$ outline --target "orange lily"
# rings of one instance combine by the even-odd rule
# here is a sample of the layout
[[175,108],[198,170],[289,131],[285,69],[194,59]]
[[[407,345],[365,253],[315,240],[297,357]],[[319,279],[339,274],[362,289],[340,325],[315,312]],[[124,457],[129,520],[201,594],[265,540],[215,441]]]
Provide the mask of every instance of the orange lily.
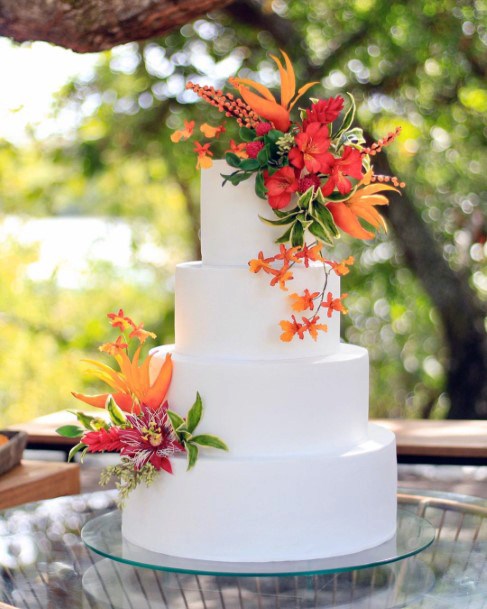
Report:
[[271,57],[278,67],[280,73],[281,85],[281,90],[280,103],[277,102],[274,96],[268,88],[261,84],[249,79],[237,78],[233,77],[229,79],[230,84],[236,88],[248,106],[262,118],[271,121],[278,130],[287,132],[290,126],[290,112],[297,101],[309,88],[318,83],[314,82],[308,83],[302,87],[296,92],[295,73],[291,62],[287,54],[281,50],[284,59],[285,67],[277,57],[271,55]]
[[111,395],[119,407],[124,411],[139,414],[143,405],[153,410],[159,408],[164,402],[171,380],[173,367],[170,354],[167,354],[164,362],[155,379],[151,382],[149,371],[152,355],[147,356],[139,367],[139,360],[141,347],[139,346],[131,361],[125,351],[120,351],[114,356],[120,368],[120,372],[117,372],[105,364],[92,360],[84,360],[95,367],[90,372],[115,390],[115,392],[89,396],[73,392],[74,397],[92,406],[104,408],[109,395]]
[[374,233],[365,229],[359,221],[359,217],[364,220],[377,229],[382,228],[386,231],[387,227],[384,219],[374,207],[378,205],[388,205],[389,201],[385,196],[377,193],[387,190],[396,192],[400,192],[395,188],[383,183],[369,183],[372,173],[370,170],[360,183],[358,188],[347,201],[339,202],[331,202],[326,205],[328,209],[331,213],[336,224],[340,229],[354,237],[360,239],[368,240],[374,238]]

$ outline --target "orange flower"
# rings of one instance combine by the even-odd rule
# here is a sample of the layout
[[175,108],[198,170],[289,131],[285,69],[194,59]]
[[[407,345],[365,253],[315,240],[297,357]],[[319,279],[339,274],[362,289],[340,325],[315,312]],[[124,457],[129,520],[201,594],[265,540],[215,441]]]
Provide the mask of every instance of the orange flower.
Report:
[[184,120],[184,129],[177,130],[169,137],[173,143],[177,143],[182,140],[184,141],[188,139],[192,136],[194,129],[195,121],[188,121]]
[[226,129],[223,123],[215,128],[207,123],[205,123],[200,126],[200,130],[206,137],[211,139],[216,137],[218,139],[221,133],[225,133]]
[[308,331],[312,339],[316,341],[318,337],[318,331],[328,332],[328,326],[325,324],[318,324],[319,316],[315,316],[311,319],[307,319],[303,317],[302,320],[306,331]]
[[288,264],[292,262],[300,262],[300,258],[298,257],[298,253],[300,249],[299,247],[291,247],[288,250],[284,244],[280,244],[280,253],[275,256],[273,260],[283,260],[284,264]]
[[274,286],[278,284],[281,290],[287,291],[286,282],[292,280],[293,280],[293,275],[288,266],[284,265],[280,270],[274,270],[275,276],[271,281],[269,285]]
[[123,309],[119,309],[118,313],[110,313],[106,316],[111,320],[110,322],[111,326],[115,328],[119,328],[122,333],[124,331],[130,327],[134,327],[134,323],[130,317],[124,315]]
[[198,157],[196,168],[199,169],[206,169],[212,167],[213,163],[211,157],[213,156],[213,152],[210,151],[211,144],[209,143],[202,145],[198,142],[195,142],[194,151],[197,153]]
[[128,349],[128,343],[124,342],[123,336],[119,336],[115,342],[108,343],[104,344],[99,347],[99,351],[104,352],[108,354],[113,356],[117,355],[120,350]]
[[400,192],[395,188],[383,183],[370,183],[372,175],[372,170],[370,170],[361,181],[357,189],[348,200],[341,202],[336,202],[328,203],[327,207],[332,214],[335,222],[339,228],[353,237],[366,240],[374,238],[374,233],[365,229],[359,221],[359,217],[364,220],[377,229],[381,227],[387,231],[386,222],[374,207],[378,205],[388,205],[389,201],[385,196],[377,193],[387,190],[396,192]]
[[318,292],[310,293],[308,289],[305,289],[303,294],[304,295],[300,296],[296,293],[291,294],[289,298],[293,301],[292,304],[292,309],[298,312],[303,311],[308,309],[313,311],[314,307],[314,300],[321,294]]
[[135,326],[131,333],[129,334],[129,338],[137,338],[142,345],[148,338],[156,338],[156,334],[152,332],[143,329],[143,322],[139,326]]
[[304,337],[305,327],[297,321],[294,315],[291,316],[292,321],[282,320],[279,325],[280,325],[283,332],[280,336],[280,340],[284,342],[290,342],[294,337],[297,334],[301,341]]
[[330,260],[326,260],[326,263],[330,265],[335,273],[340,276],[347,275],[349,272],[349,266],[353,265],[355,260],[353,256],[349,256],[348,258],[341,261],[337,262]]
[[149,373],[149,369],[152,356],[147,357],[139,367],[140,347],[139,345],[131,361],[125,351],[120,351],[114,356],[121,371],[117,372],[105,364],[92,360],[85,360],[95,368],[89,371],[116,391],[113,392],[90,396],[73,392],[74,397],[92,406],[104,408],[108,397],[111,393],[116,403],[123,411],[139,414],[143,405],[152,410],[158,409],[164,402],[170,383],[172,375],[172,357],[168,354],[156,377],[152,383]]
[[277,65],[279,69],[281,82],[281,90],[280,103],[277,102],[274,96],[268,88],[261,84],[249,79],[235,78],[233,77],[229,79],[230,84],[237,89],[248,106],[262,118],[271,121],[278,130],[287,132],[290,126],[290,112],[297,100],[312,86],[319,83],[315,82],[305,84],[296,94],[296,87],[294,70],[291,61],[285,52],[281,50],[285,64],[285,68],[277,57],[271,55],[271,57]]
[[328,292],[327,296],[327,300],[321,304],[321,306],[328,309],[327,316],[329,319],[332,315],[333,311],[340,312],[347,315],[348,311],[344,306],[342,301],[349,295],[347,293],[343,294],[340,298],[336,298],[334,299],[331,292]]
[[257,273],[262,270],[266,273],[275,274],[276,271],[269,264],[274,261],[274,258],[264,258],[263,252],[260,251],[257,259],[253,259],[249,261],[250,272]]
[[315,246],[309,247],[305,244],[296,255],[298,258],[303,260],[306,268],[310,267],[309,266],[309,261],[315,261],[324,262],[321,252],[323,245],[318,241]]
[[231,152],[243,159],[249,158],[248,157],[248,155],[246,151],[246,144],[245,142],[238,144],[237,145],[233,139],[231,140],[230,141],[230,148],[224,152]]

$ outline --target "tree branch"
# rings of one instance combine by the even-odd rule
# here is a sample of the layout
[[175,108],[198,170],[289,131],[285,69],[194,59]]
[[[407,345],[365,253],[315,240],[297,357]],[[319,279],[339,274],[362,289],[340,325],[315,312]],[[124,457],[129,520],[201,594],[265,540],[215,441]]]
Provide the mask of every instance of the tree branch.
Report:
[[105,50],[120,44],[159,36],[208,12],[226,6],[232,0],[141,0],[38,0],[34,3],[30,0],[0,0],[0,36],[7,36],[19,42],[31,40],[41,40],[54,43],[81,53]]

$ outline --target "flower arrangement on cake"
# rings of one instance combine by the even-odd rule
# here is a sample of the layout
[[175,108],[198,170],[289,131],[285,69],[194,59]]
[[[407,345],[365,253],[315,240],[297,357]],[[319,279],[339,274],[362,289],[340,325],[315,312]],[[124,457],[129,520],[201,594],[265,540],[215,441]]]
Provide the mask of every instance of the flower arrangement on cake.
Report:
[[[353,261],[353,256],[341,262],[331,261],[324,253],[324,248],[333,246],[341,231],[355,238],[367,240],[374,238],[374,230],[386,229],[386,224],[376,207],[388,204],[385,191],[397,192],[406,185],[395,177],[374,174],[371,158],[394,141],[400,132],[400,127],[367,147],[362,129],[353,126],[356,110],[354,98],[348,93],[348,108],[344,113],[345,101],[342,95],[323,99],[310,98],[309,108],[299,108],[297,121],[290,115],[300,98],[318,82],[307,83],[297,91],[294,69],[288,55],[281,50],[284,62],[271,55],[279,70],[281,83],[280,100],[264,85],[249,79],[232,77],[228,82],[241,96],[189,82],[186,86],[228,118],[237,120],[240,142],[231,141],[225,155],[226,162],[235,171],[222,175],[223,183],[229,182],[235,186],[255,176],[255,193],[268,202],[275,218],[259,218],[272,226],[282,226],[285,232],[275,241],[279,248],[277,254],[267,256],[261,251],[249,263],[250,272],[270,275],[270,285],[288,291],[287,283],[293,279],[292,267],[297,264],[322,264],[324,269],[323,289],[317,292],[292,293],[289,298],[291,310],[302,315],[299,322],[293,313],[290,320],[281,320],[281,340],[287,342],[296,337],[302,340],[307,335],[317,341],[318,331],[327,331],[327,325],[320,322],[319,314],[324,307],[329,318],[334,312],[347,313],[343,300],[347,294],[337,295],[327,291],[329,272],[345,275]],[[197,155],[197,168],[206,169],[213,165],[211,145],[226,131],[225,123],[214,126],[204,122],[199,131],[209,142],[194,141],[194,150]],[[174,132],[170,138],[175,143],[187,140],[195,135],[195,121],[185,121],[184,128]]]
[[[98,350],[116,359],[118,371],[103,363],[91,359],[85,361],[93,367],[88,371],[109,386],[114,391],[95,395],[86,395],[74,392],[72,396],[85,403],[105,410],[105,417],[94,416],[80,411],[71,411],[81,425],[66,425],[56,430],[60,435],[80,440],[70,451],[69,459],[79,452],[82,459],[86,453],[115,452],[121,455],[120,464],[105,467],[99,483],[106,485],[112,477],[116,477],[121,503],[141,481],[149,486],[159,471],[172,472],[171,457],[179,453],[186,454],[188,471],[196,464],[200,447],[209,447],[228,451],[226,444],[218,437],[207,434],[194,434],[203,414],[202,400],[198,392],[194,403],[184,418],[170,409],[166,397],[171,382],[173,367],[171,355],[167,354],[161,366],[151,366],[152,356],[141,357],[142,346],[148,338],[156,338],[155,334],[144,329],[143,324],[138,325],[121,309],[116,313],[109,313],[108,318],[112,327],[120,332],[115,341],[101,345]],[[138,343],[130,359],[129,352],[134,342]]]

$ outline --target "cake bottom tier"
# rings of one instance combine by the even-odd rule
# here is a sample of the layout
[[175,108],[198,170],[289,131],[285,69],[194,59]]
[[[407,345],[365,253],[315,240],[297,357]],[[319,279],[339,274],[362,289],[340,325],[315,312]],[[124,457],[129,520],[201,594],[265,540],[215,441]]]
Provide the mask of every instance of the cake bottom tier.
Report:
[[232,458],[230,454],[223,457],[201,456],[193,469],[187,473],[185,458],[172,458],[174,474],[161,473],[150,487],[141,485],[131,493],[122,514],[122,533],[126,540],[144,548],[164,554],[195,559],[237,562],[257,562],[312,559],[351,554],[380,544],[390,539],[396,531],[396,499],[397,477],[395,438],[391,432],[375,425],[370,425],[368,439],[353,449],[338,455],[311,454],[249,459]]

